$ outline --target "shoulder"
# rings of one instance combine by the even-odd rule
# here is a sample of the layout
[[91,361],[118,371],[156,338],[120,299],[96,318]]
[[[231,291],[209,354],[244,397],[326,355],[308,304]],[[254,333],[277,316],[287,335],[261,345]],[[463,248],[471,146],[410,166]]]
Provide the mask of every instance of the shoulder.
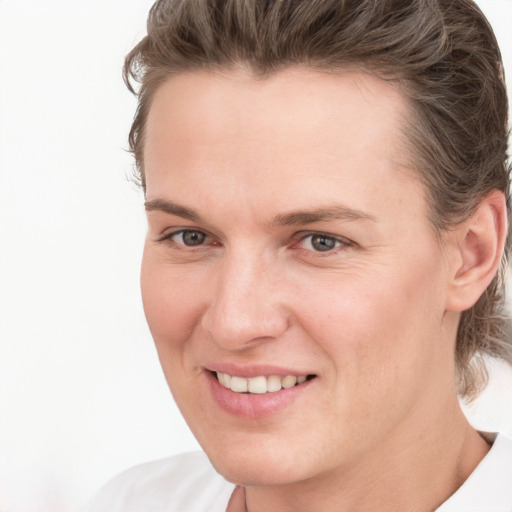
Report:
[[182,512],[186,511],[203,512],[224,512],[234,487],[215,471],[205,454],[201,452],[191,452],[136,466],[118,475],[103,487],[85,511],[90,512]]
[[437,512],[512,512],[512,439],[498,433],[493,443],[490,451],[456,493],[439,508]]

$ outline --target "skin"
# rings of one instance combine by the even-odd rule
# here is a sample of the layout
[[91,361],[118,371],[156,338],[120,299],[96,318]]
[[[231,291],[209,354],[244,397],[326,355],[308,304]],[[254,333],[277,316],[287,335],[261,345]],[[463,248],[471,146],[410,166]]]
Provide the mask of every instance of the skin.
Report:
[[[504,202],[496,193],[475,219],[438,238],[430,224],[424,190],[413,169],[407,167],[402,133],[409,106],[396,87],[363,73],[351,72],[329,75],[305,69],[289,69],[261,81],[242,69],[220,73],[198,71],[172,77],[157,90],[148,117],[144,153],[149,227],[144,252],[141,279],[144,308],[168,384],[185,419],[217,470],[229,480],[244,486],[248,511],[432,511],[457,489],[488,451],[488,446],[468,424],[459,407],[455,389],[454,342],[460,311],[472,305],[495,273],[504,226],[499,221]],[[212,398],[208,384],[208,368],[219,362],[244,366],[272,364],[315,376],[296,401],[269,417],[241,418],[223,411]],[[333,250],[319,251],[311,235],[326,233]],[[182,230],[203,238],[199,245],[188,246]],[[315,211],[315,217],[289,213]]]

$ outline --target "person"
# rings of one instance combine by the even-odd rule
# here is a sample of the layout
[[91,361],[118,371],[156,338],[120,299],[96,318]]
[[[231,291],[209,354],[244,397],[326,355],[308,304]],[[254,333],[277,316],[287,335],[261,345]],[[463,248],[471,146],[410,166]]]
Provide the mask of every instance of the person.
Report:
[[500,52],[490,25],[472,0],[159,0],[150,11],[147,36],[126,56],[125,80],[140,100],[129,138],[144,192],[148,226],[140,277],[144,309],[166,379],[183,416],[205,453],[186,454],[133,468],[112,480],[97,496],[90,511],[366,512],[371,511],[512,511],[512,441],[502,434],[477,432],[462,414],[458,399],[472,400],[486,383],[485,357],[512,358],[503,293],[508,238],[509,172],[507,161],[507,100]]

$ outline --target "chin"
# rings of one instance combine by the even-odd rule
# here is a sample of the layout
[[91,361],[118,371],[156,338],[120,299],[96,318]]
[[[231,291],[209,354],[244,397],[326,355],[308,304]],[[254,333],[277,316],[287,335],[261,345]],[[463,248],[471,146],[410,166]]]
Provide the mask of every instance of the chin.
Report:
[[258,462],[247,460],[237,461],[216,460],[210,459],[216,471],[224,477],[228,481],[235,484],[243,486],[260,486],[283,485],[290,484],[302,480],[296,470],[290,472],[274,466],[278,465],[276,461],[268,460],[264,462]]
[[249,446],[239,447],[223,447],[218,443],[215,449],[210,449],[205,445],[205,451],[216,471],[230,482],[243,486],[284,485],[310,478],[312,475],[303,470],[298,463],[300,456],[291,447],[285,448],[281,451],[265,449],[255,439]]

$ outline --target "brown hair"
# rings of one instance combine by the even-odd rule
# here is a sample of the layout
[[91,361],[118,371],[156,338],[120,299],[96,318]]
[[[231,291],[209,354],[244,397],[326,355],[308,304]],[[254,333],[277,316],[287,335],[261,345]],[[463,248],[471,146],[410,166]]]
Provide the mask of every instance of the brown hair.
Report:
[[[139,82],[139,103],[129,138],[141,185],[145,187],[143,153],[145,124],[153,96],[159,85],[171,75],[197,69],[227,69],[244,64],[257,76],[264,77],[288,67],[298,65],[329,72],[355,67],[395,82],[410,101],[413,111],[406,133],[415,167],[426,186],[432,222],[438,231],[445,230],[469,217],[487,194],[496,189],[502,191],[509,200],[509,169],[507,165],[507,97],[499,48],[491,27],[477,6],[470,0],[158,0],[150,11],[146,36],[127,56],[124,69],[125,82],[133,93],[133,82]],[[497,275],[477,303],[469,310],[462,313],[457,337],[456,358],[459,395],[469,400],[477,395],[488,378],[482,356],[489,355],[512,361],[512,349],[504,307],[505,254]]]

